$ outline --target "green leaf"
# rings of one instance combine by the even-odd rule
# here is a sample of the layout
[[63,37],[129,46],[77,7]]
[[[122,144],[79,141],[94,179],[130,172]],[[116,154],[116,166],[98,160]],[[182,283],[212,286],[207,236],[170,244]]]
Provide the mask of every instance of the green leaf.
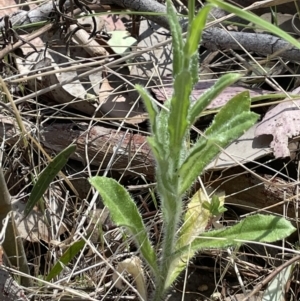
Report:
[[170,107],[170,113],[168,123],[168,127],[170,143],[169,149],[174,160],[179,159],[179,153],[185,137],[188,125],[188,111],[190,104],[190,96],[192,89],[192,84],[191,75],[189,71],[184,70],[178,74],[174,82],[174,94],[171,100]]
[[256,24],[263,29],[276,35],[284,39],[296,47],[300,49],[300,43],[290,35],[286,32],[282,30],[278,27],[264,20],[258,16],[250,12],[243,10],[224,1],[218,0],[208,0],[208,2],[212,3],[219,7],[220,8],[246,20],[255,24]]
[[[199,250],[207,248],[216,248],[218,249],[230,246],[235,246],[243,244],[240,240],[264,242],[272,242],[283,238],[293,233],[296,229],[291,224],[283,218],[265,215],[256,215],[248,217],[236,225],[231,227],[203,233],[203,226],[201,221],[201,230],[197,232],[202,234],[199,237],[192,240],[188,240],[186,245],[182,246],[183,239],[177,246],[179,246],[172,257],[172,261],[171,265],[173,268],[170,274],[167,278],[167,286],[170,286],[176,279],[186,266],[188,262],[194,255]],[[197,227],[198,223],[196,219],[195,224],[195,229],[192,227],[187,228],[188,232],[194,232],[193,236],[196,237]],[[210,215],[207,211],[203,213],[209,218]],[[193,226],[191,221],[189,226]],[[198,214],[202,214],[199,211]]]
[[25,218],[30,212],[43,195],[48,188],[50,184],[58,173],[64,166],[67,162],[70,156],[76,149],[76,145],[71,145],[65,149],[58,154],[48,165],[41,173],[36,183],[35,183],[24,211]]
[[[204,206],[205,202],[211,204],[212,200],[208,202],[206,193],[205,195],[202,189],[199,189],[192,197],[188,205],[183,219],[183,223],[179,233],[175,248],[177,250],[188,245],[200,234],[204,232],[212,216],[209,210],[205,209]],[[192,259],[195,253],[195,252],[189,249],[186,253],[182,253],[180,257],[174,259],[171,264],[172,267],[166,281],[166,287],[170,286],[176,279],[179,275],[186,267],[190,259]],[[224,196],[223,194],[219,196],[222,200],[222,205],[224,202]],[[219,201],[219,205],[221,205],[220,199],[216,196]]]
[[162,160],[164,152],[164,149],[162,145],[158,142],[157,141],[154,137],[147,137],[147,141],[157,162],[160,163]]
[[192,242],[195,236],[203,232],[208,224],[211,217],[210,212],[203,207],[203,203],[207,200],[206,196],[200,188],[192,197],[190,201],[187,206],[183,220],[183,224],[181,227],[176,245],[176,249],[179,249],[184,246]]
[[195,0],[188,0],[188,12],[189,20],[189,24],[191,24],[195,16]]
[[51,270],[46,278],[46,281],[51,281],[54,277],[58,276],[66,265],[69,264],[72,259],[81,251],[85,244],[85,242],[84,240],[81,240],[74,242],[65,252],[61,257],[55,264]]
[[184,193],[192,184],[195,181],[196,177],[200,175],[209,162],[211,162],[214,158],[220,151],[220,147],[224,147],[226,146],[235,139],[242,135],[244,131],[250,128],[254,124],[257,119],[257,115],[253,113],[246,113],[239,117],[236,121],[240,123],[237,128],[227,131],[216,137],[214,137],[208,140],[204,137],[200,138],[200,141],[196,143],[191,150],[191,152],[187,158],[183,163],[179,171],[180,179],[181,180],[180,187],[180,193]]
[[205,201],[203,204],[203,208],[207,209],[213,216],[216,216],[228,210],[222,205],[218,196],[214,195],[212,196],[211,202]]
[[148,113],[151,126],[151,127],[153,134],[156,134],[157,133],[156,128],[156,119],[159,113],[158,107],[156,105],[149,94],[145,89],[145,88],[139,85],[136,85],[135,88],[140,94],[143,100],[146,107]]
[[157,127],[156,125],[157,130],[156,134],[153,136],[153,140],[154,138],[156,144],[160,146],[160,150],[161,150],[159,154],[160,156],[160,160],[165,159],[163,160],[167,160],[169,157],[169,142],[168,121],[169,117],[170,111],[169,113],[170,102],[171,101],[167,100],[164,105],[167,108],[162,108],[159,114],[156,119]]
[[194,124],[196,120],[200,115],[203,111],[211,102],[214,99],[227,87],[231,85],[240,79],[241,75],[239,74],[225,74],[219,79],[217,81],[211,88],[206,90],[198,99],[194,104],[191,109],[190,114],[190,124]]
[[170,29],[172,35],[173,57],[173,77],[175,78],[180,71],[182,70],[183,62],[183,45],[182,30],[180,25],[178,19],[175,8],[173,6],[172,2],[169,0],[167,2],[167,11]]
[[251,99],[248,91],[244,91],[234,96],[225,106],[221,108],[219,112],[215,117],[211,125],[205,132],[206,136],[214,137],[218,134],[222,134],[225,131],[227,131],[239,125],[239,120],[241,115],[249,112],[251,103]]
[[183,253],[189,252],[189,250],[196,252],[202,249],[211,248],[218,248],[216,249],[225,248],[231,246],[238,246],[247,241],[263,242],[268,243],[283,239],[291,234],[296,230],[290,222],[283,218],[277,216],[256,214],[258,215],[249,216],[237,224],[231,227],[203,233],[192,242],[190,246],[186,246],[180,249],[173,255],[175,259]]
[[144,258],[157,276],[157,270],[156,255],[148,237],[147,231],[136,205],[125,188],[112,178],[100,177],[96,176],[89,179],[91,185],[95,187],[101,196],[105,205],[109,209],[112,219],[117,226],[125,226],[131,233],[136,242],[137,246],[140,250]]
[[195,84],[198,83],[199,77],[199,55],[197,51],[190,59],[190,71],[192,79],[192,86],[194,87]]
[[184,47],[184,52],[185,58],[189,59],[198,49],[203,29],[205,28],[207,17],[212,7],[211,5],[207,5],[202,8],[189,26],[187,41]]
[[216,116],[211,126],[206,131],[203,137],[200,138],[191,149],[189,154],[186,159],[182,164],[179,171],[180,181],[180,193],[184,193],[193,183],[197,176],[199,176],[206,166],[220,151],[220,147],[224,147],[244,133],[248,129],[256,122],[258,115],[251,112],[249,112],[250,102],[249,92],[245,91],[232,98],[220,111]]

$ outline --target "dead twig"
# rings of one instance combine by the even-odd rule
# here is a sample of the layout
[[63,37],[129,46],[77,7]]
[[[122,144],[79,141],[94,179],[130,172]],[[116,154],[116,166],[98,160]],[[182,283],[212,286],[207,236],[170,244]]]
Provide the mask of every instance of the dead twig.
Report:
[[52,24],[47,24],[34,32],[22,38],[22,40],[20,40],[13,44],[8,44],[4,49],[0,51],[0,59],[3,59],[5,55],[17,49],[26,43],[28,43],[32,40],[38,37],[44,33],[50,30],[54,25],[54,23],[50,23]]
[[290,265],[300,260],[300,255],[297,255],[292,258],[277,268],[255,287],[249,295],[242,300],[243,301],[247,301],[253,296],[260,291],[262,287],[268,283],[273,279],[284,269]]

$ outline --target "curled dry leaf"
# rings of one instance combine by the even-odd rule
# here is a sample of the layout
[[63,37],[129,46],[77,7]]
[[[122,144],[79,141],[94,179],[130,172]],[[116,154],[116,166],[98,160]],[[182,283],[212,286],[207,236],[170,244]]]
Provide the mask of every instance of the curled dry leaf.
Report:
[[290,156],[290,151],[288,147],[288,138],[291,138],[300,134],[300,109],[299,111],[300,100],[293,101],[286,101],[276,106],[267,112],[263,119],[257,126],[255,132],[255,136],[268,135],[273,135],[273,140],[269,146],[273,149],[274,155],[277,158]]
[[147,301],[147,294],[145,277],[142,265],[142,262],[140,258],[136,256],[132,256],[131,258],[128,258],[122,261],[117,263],[116,271],[114,272],[112,277],[115,284],[118,289],[123,290],[122,277],[121,275],[125,272],[131,275],[134,279],[136,286],[136,288],[142,298],[142,300]]
[[[100,71],[92,74],[85,78],[74,80],[68,84],[60,85],[63,82],[76,77],[87,70],[85,66],[86,62],[83,60],[89,58],[87,52],[80,46],[70,48],[70,58],[66,51],[66,47],[56,46],[55,51],[51,50],[44,52],[44,41],[37,39],[32,42],[39,51],[32,53],[32,49],[27,45],[22,48],[24,54],[28,53],[26,59],[16,58],[18,68],[21,74],[27,75],[28,73],[31,75],[39,72],[42,74],[49,71],[53,72],[27,81],[29,88],[34,91],[43,89],[56,84],[57,88],[44,94],[48,99],[62,105],[64,109],[74,109],[89,116],[101,117],[126,119],[127,123],[136,124],[142,122],[147,118],[144,109],[140,101],[136,101],[137,97],[132,98],[132,94],[128,93],[127,87],[120,78],[117,73],[109,74]],[[124,67],[117,71],[123,75],[129,75],[128,67]],[[65,67],[66,65],[75,67],[73,69],[65,72],[61,72],[61,66]],[[76,62],[78,57],[82,58],[81,62]],[[80,32],[80,40],[84,32]],[[105,56],[99,56],[101,59]],[[98,47],[91,47],[95,49]]]
[[[87,53],[80,48],[74,47],[70,48],[71,57],[69,58],[66,53],[66,47],[56,47],[54,51],[46,51],[44,56],[44,42],[39,38],[34,40],[34,44],[40,52],[30,53],[25,59],[17,58],[17,65],[20,73],[25,75],[29,73],[31,75],[38,72],[42,73],[46,71],[57,71],[53,74],[50,74],[46,76],[41,76],[27,81],[29,88],[35,91],[60,83],[67,79],[75,77],[86,70],[82,70],[82,63],[77,63],[77,69],[74,65],[74,58],[79,57],[87,58],[88,57]],[[80,80],[75,80],[70,83],[56,89],[45,94],[49,99],[73,109],[75,109],[88,115],[93,115],[97,107],[91,99],[96,100],[99,92],[99,84],[101,80],[101,72],[99,72],[88,76],[90,77]],[[60,65],[68,63],[75,69],[65,72],[60,72]],[[24,54],[33,49],[28,49],[28,46],[22,48]]]

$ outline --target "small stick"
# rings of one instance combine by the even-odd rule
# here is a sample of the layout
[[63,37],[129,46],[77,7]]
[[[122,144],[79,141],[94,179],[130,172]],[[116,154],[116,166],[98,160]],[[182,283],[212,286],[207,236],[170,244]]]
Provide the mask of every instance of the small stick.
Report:
[[16,43],[12,45],[10,44],[2,50],[0,52],[0,59],[3,59],[5,55],[6,55],[12,51],[20,47],[24,44],[27,43],[43,34],[44,33],[48,31],[53,27],[54,23],[50,23],[52,24],[47,24],[33,33],[29,34],[22,40],[17,41]]
[[300,255],[297,255],[286,262],[277,268],[264,279],[263,281],[256,285],[256,286],[249,295],[242,300],[243,301],[248,301],[250,297],[254,296],[255,294],[259,292],[260,289],[274,278],[285,268],[297,261],[300,260]]

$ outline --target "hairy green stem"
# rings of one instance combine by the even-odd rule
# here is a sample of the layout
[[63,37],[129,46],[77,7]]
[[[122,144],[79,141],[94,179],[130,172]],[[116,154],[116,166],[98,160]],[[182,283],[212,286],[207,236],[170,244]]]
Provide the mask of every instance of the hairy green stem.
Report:
[[170,269],[171,257],[173,251],[174,245],[174,240],[176,232],[176,226],[175,222],[171,222],[166,226],[164,239],[162,247],[162,253],[160,269],[160,273],[159,277],[156,282],[156,286],[155,293],[153,300],[156,301],[162,300],[161,299],[164,294],[166,290],[166,285],[168,277],[170,273]]
[[[164,225],[164,233],[162,245],[162,250],[159,269],[160,273],[156,280],[156,289],[153,298],[154,301],[159,301],[162,297],[166,291],[168,285],[171,272],[172,255],[174,251],[175,247],[176,239],[176,235],[179,225],[180,219],[182,212],[182,202],[181,197],[177,194],[179,182],[176,176],[173,176],[172,179],[168,179],[165,177],[163,175],[160,183],[163,185],[158,185],[158,190],[161,196],[161,202]],[[167,181],[172,182],[173,191],[168,191],[164,185]]]

